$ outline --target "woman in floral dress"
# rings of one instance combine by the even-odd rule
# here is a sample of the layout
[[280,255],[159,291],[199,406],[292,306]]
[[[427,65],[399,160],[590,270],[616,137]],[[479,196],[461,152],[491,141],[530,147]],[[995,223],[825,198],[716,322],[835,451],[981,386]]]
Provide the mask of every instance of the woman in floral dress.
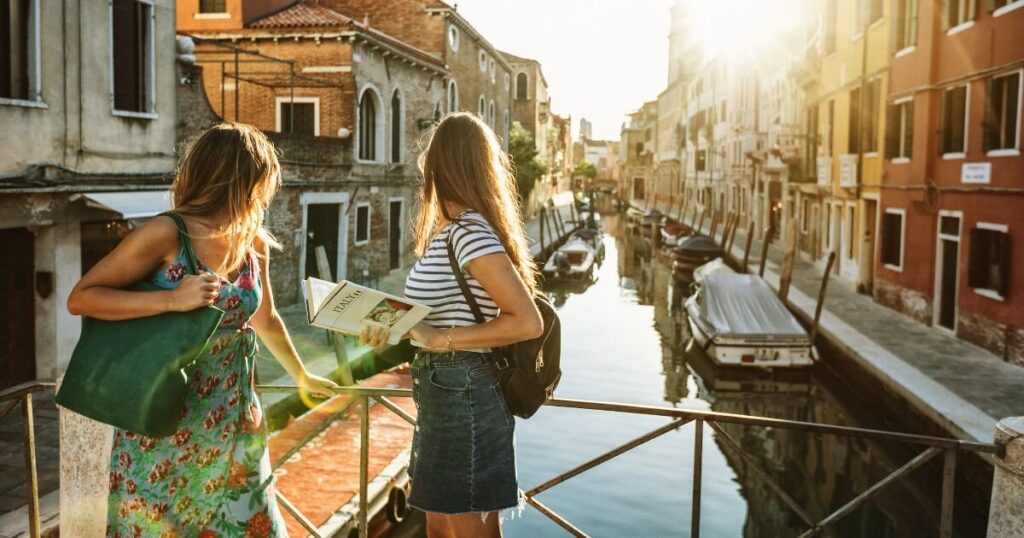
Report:
[[[179,243],[177,222],[168,216],[154,218],[124,239],[116,249],[84,276],[68,299],[68,309],[74,314],[114,320],[187,310],[213,304],[225,311],[220,327],[188,372],[189,384],[177,432],[165,438],[153,438],[125,430],[115,431],[110,471],[107,536],[115,537],[279,537],[287,535],[275,498],[262,410],[254,388],[254,363],[257,335],[304,391],[323,396],[329,395],[334,382],[307,373],[275,308],[269,284],[268,265],[270,247],[279,245],[262,227],[262,216],[280,185],[279,166],[273,146],[259,130],[243,124],[220,124],[203,133],[186,154],[172,188],[174,211],[181,216],[197,259],[199,275],[190,275],[186,269],[186,246]],[[165,291],[139,292],[124,289],[145,277]]]

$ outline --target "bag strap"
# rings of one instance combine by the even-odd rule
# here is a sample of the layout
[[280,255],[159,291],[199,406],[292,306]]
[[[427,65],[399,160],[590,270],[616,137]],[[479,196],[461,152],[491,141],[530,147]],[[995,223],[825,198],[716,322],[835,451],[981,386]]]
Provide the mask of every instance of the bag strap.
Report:
[[185,251],[186,264],[186,268],[189,274],[194,275],[198,275],[198,267],[197,258],[195,254],[188,235],[186,226],[183,220],[179,214],[173,211],[164,211],[157,216],[169,216],[175,221],[179,234],[179,239]]
[[[452,271],[457,280],[462,293],[476,319],[478,324],[484,323],[485,319],[469,287],[462,270],[457,260],[452,241],[452,230],[450,227],[446,237],[446,242],[449,261]],[[452,224],[452,226],[459,224],[457,218]]]

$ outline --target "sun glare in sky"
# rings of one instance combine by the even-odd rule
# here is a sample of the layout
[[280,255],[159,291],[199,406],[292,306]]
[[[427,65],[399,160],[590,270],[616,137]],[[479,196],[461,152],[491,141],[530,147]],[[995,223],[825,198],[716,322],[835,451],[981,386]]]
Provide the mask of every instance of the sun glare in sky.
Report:
[[691,4],[694,10],[693,19],[696,37],[703,46],[708,56],[716,56],[722,54],[755,55],[761,46],[769,43],[782,33],[797,27],[800,22],[801,7],[797,0],[717,0],[713,1],[698,1]]

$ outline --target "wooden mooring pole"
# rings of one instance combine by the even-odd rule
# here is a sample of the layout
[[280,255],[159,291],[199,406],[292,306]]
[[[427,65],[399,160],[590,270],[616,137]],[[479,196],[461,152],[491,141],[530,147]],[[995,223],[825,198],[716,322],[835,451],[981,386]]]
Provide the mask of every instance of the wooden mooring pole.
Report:
[[832,251],[829,254],[818,295],[812,324],[809,337],[811,358],[816,359],[814,348],[814,344],[824,303],[824,300],[831,272],[836,256],[836,252]]
[[796,219],[789,219],[784,252],[784,257],[780,275],[779,298],[785,303],[787,299],[792,277],[792,274],[797,243],[797,227]]
[[733,224],[730,230],[728,242],[726,246],[726,252],[731,253],[737,228],[739,227],[740,217],[737,213],[735,216],[734,214]]
[[759,263],[760,263],[759,270],[759,276],[763,278],[767,262],[769,247],[769,241],[773,232],[773,227],[769,225],[765,230],[762,240],[761,257]]
[[544,256],[546,250],[545,237],[545,221],[544,214],[547,208],[541,207],[540,212],[540,217],[539,221],[540,225],[540,231],[539,231],[541,251],[541,256]]
[[744,249],[744,253],[741,270],[744,273],[748,272],[748,264],[750,252],[752,246],[755,227],[753,219],[750,220],[746,234],[746,243]]
[[[354,378],[349,361],[345,339],[342,335],[327,329],[328,340],[335,353],[339,371],[340,381],[342,385],[354,385]],[[315,248],[315,254],[320,278],[329,282],[335,282],[332,278],[329,264],[325,248],[321,245]]]

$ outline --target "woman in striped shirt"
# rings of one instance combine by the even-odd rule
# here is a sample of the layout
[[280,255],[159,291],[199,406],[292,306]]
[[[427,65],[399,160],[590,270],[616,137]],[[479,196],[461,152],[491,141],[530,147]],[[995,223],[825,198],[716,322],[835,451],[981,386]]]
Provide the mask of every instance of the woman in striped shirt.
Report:
[[[409,472],[413,486],[408,504],[426,512],[429,537],[501,537],[500,521],[495,512],[520,506],[521,493],[516,480],[514,445],[514,420],[501,393],[498,370],[486,353],[492,348],[539,337],[544,324],[531,297],[536,285],[536,269],[528,250],[514,178],[508,159],[492,130],[473,114],[451,114],[438,124],[420,161],[424,181],[421,208],[414,234],[419,259],[407,278],[405,296],[432,307],[430,315],[408,333],[419,349],[412,364],[413,389],[418,415]],[[484,319],[479,323],[458,283],[454,270],[461,270]],[[387,330],[366,326],[360,340],[379,347],[387,340]],[[449,244],[454,254],[454,268],[449,256]]]

